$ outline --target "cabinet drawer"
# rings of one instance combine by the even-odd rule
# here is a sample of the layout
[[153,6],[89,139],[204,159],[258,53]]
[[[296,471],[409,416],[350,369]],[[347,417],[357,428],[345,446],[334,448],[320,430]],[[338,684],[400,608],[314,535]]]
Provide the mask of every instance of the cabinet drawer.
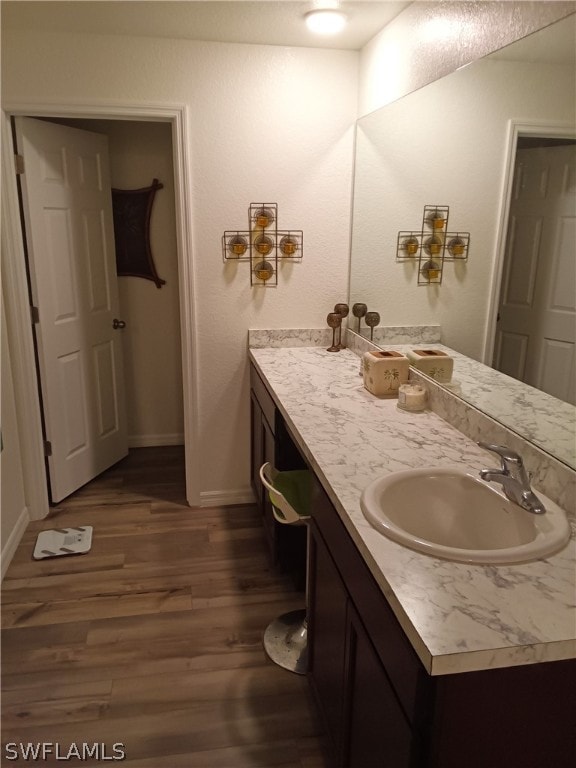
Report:
[[381,591],[345,528],[332,504],[318,482],[315,489],[312,515],[340,572],[341,577],[381,661],[384,666],[407,717],[412,724],[416,726],[418,708],[429,694],[428,690],[430,679],[408,640]]
[[269,426],[274,434],[275,429],[275,412],[276,410],[274,402],[262,380],[252,364],[250,366],[250,385],[259,404]]

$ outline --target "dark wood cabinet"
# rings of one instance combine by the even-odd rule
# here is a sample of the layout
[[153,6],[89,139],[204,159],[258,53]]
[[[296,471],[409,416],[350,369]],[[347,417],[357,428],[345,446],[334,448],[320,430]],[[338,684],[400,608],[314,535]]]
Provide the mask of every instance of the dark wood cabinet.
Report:
[[[402,692],[402,699],[413,709],[419,677],[426,673],[411,648],[407,647],[405,637],[354,546],[326,495],[318,485],[315,489],[309,553],[309,627],[310,657],[309,680],[325,726],[328,751],[336,768],[412,768],[418,747],[418,740],[413,738],[412,725],[390,677],[381,653],[377,651],[365,623],[379,625],[375,636],[384,643],[385,655],[389,660],[397,657],[405,667],[397,681]],[[368,614],[360,615],[355,597]],[[400,643],[400,653],[394,646]],[[378,592],[370,594],[375,587]]]
[[434,704],[429,708],[427,762],[422,764],[428,768],[487,768],[511,768],[572,768],[576,763],[576,663],[572,660],[560,661],[434,677]]
[[309,591],[310,637],[310,658],[309,679],[324,721],[328,751],[339,768],[379,768],[386,765],[395,768],[410,768],[411,730],[382,664],[353,605],[346,588],[318,529],[314,527],[310,540],[310,561],[311,575]]
[[329,751],[332,755],[341,755],[344,747],[342,726],[345,706],[345,690],[347,629],[349,597],[338,571],[321,536],[313,524],[309,541],[309,638],[315,638],[309,645],[309,679],[323,718]]
[[277,561],[276,523],[272,513],[272,507],[267,493],[260,480],[259,473],[261,465],[269,461],[274,467],[275,451],[275,439],[273,429],[253,391],[251,391],[251,421],[252,427],[251,432],[252,436],[251,445],[251,483],[255,496],[257,505],[262,515],[262,520],[269,548],[273,561]]
[[[380,588],[319,481],[315,479],[308,556],[309,681],[325,727],[327,750],[334,768],[556,768],[572,768],[576,763],[576,661],[568,660],[439,676],[428,675]],[[252,481],[275,560],[284,568],[303,563],[306,543],[302,537],[296,547],[285,534],[305,534],[303,527],[280,526],[274,519],[257,473],[263,461],[269,461],[279,470],[299,469],[306,465],[288,428],[254,368],[251,372],[252,444]]]
[[309,565],[310,683],[327,732],[327,741],[334,768],[517,768],[572,768],[576,757],[576,662],[570,660],[430,677],[420,661],[325,492],[317,482],[315,489]]
[[349,604],[348,621],[346,700],[345,720],[346,726],[346,737],[343,753],[343,765],[352,768],[380,768],[387,766],[398,768],[409,768],[412,754],[412,732],[382,663],[362,623],[353,606]]

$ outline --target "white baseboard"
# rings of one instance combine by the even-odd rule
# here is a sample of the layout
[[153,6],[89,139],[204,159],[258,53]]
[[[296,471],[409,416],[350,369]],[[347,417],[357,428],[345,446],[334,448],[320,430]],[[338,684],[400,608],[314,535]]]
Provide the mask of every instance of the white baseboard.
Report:
[[251,504],[255,503],[255,498],[251,488],[245,488],[229,491],[208,491],[200,493],[200,507],[232,506],[246,504]]
[[1,562],[0,569],[0,581],[4,578],[5,574],[25,531],[30,519],[28,508],[24,506],[10,534],[7,539],[3,544],[0,558]]
[[138,435],[132,435],[128,436],[128,448],[134,448],[147,447],[170,446],[184,445],[184,433],[176,433],[174,434],[160,434]]

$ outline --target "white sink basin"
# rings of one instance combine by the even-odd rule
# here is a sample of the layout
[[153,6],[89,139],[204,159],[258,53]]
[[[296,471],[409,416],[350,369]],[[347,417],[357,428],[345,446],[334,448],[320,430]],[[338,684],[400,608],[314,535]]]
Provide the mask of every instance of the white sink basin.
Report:
[[361,497],[361,509],[374,528],[395,541],[413,549],[441,558],[463,562],[491,564],[517,563],[543,558],[558,551],[565,546],[570,537],[570,527],[564,512],[550,500],[538,493],[546,508],[546,513],[538,515],[528,512],[509,500],[496,488],[474,476],[458,469],[438,469],[431,468],[396,472],[377,479],[364,490]]

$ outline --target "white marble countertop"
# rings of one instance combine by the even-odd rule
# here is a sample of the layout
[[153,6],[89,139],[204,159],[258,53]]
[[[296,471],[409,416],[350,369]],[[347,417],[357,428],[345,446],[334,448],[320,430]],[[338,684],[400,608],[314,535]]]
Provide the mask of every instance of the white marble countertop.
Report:
[[410,349],[434,348],[447,352],[454,360],[454,371],[451,388],[453,392],[470,404],[518,433],[572,468],[576,468],[576,407],[461,354],[440,343],[425,343],[417,342],[410,344],[393,344],[381,345],[383,349],[399,350],[404,353]]
[[475,443],[432,412],[412,413],[398,410],[395,399],[376,399],[364,388],[359,373],[359,358],[348,350],[330,354],[320,347],[250,349],[250,356],[325,489],[426,669],[433,675],[437,675],[558,660],[576,657],[576,549],[575,530],[567,547],[548,559],[524,564],[501,566],[469,565],[441,560],[413,551],[390,540],[371,527],[362,514],[359,501],[362,489],[383,473],[424,466],[456,466],[476,472],[494,459]]

